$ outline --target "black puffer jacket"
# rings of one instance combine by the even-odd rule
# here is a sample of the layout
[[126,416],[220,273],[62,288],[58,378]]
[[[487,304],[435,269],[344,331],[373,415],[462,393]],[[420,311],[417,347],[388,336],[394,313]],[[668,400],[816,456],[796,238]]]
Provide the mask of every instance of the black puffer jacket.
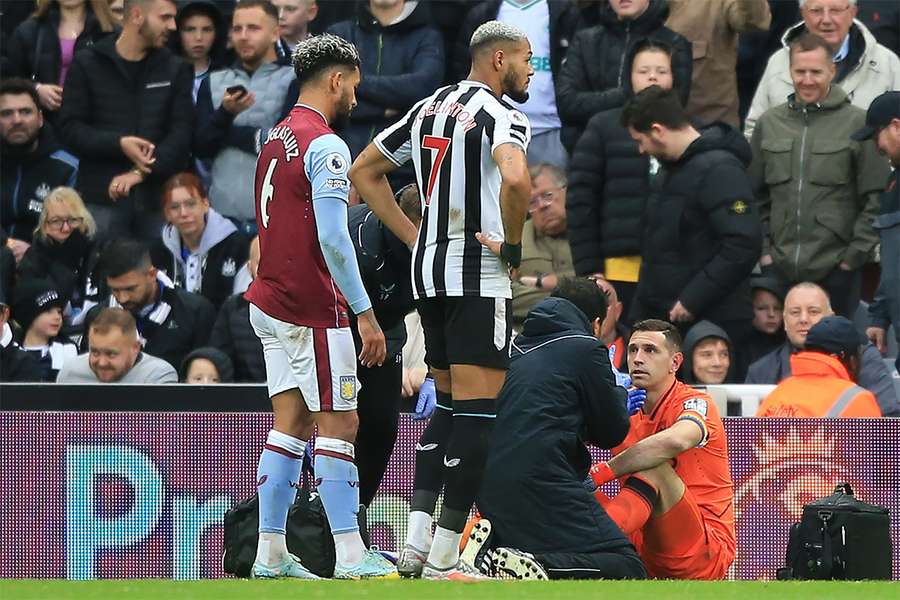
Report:
[[[58,5],[53,3],[45,18],[39,19],[31,17],[19,25],[10,38],[6,50],[8,72],[4,73],[4,77],[20,77],[28,79],[34,78],[36,83],[59,84],[61,64],[61,48],[58,33],[60,18]],[[75,40],[75,53],[90,46],[114,32],[104,31],[92,11],[90,3],[85,2],[86,19],[83,31]]]
[[150,50],[138,79],[133,79],[115,49],[115,36],[109,36],[76,55],[69,72],[59,117],[59,134],[63,142],[80,160],[77,187],[86,203],[112,203],[108,196],[108,186],[113,177],[129,170],[134,166],[120,148],[120,138],[124,136],[138,136],[155,143],[153,173],[131,191],[131,198],[148,206],[158,206],[162,184],[170,176],[186,168],[189,162],[193,129],[194,110],[193,99],[193,70],[191,66],[165,49]]
[[249,319],[249,302],[240,294],[235,294],[225,300],[218,314],[209,339],[209,346],[217,348],[229,356],[234,366],[234,381],[240,383],[259,383],[267,381],[262,344],[253,329]]
[[[604,258],[640,255],[645,207],[650,193],[650,158],[639,153],[637,146],[621,123],[621,106],[600,113],[592,117],[576,145],[569,164],[569,178],[566,202],[569,239],[576,273],[581,276],[604,271]],[[674,87],[686,94],[691,80],[682,80],[683,73],[676,70],[673,74]],[[633,96],[630,76],[623,79],[624,97]],[[625,73],[630,73],[634,57],[634,46],[625,61]]]
[[44,239],[37,237],[32,245],[26,252],[18,268],[19,282],[37,279],[49,279],[62,297],[66,299],[76,308],[80,308],[86,298],[93,298],[96,294],[96,278],[94,274],[99,260],[99,244],[76,229],[63,244],[48,238]]
[[739,131],[723,123],[717,123],[702,132],[677,161],[664,164],[665,172],[661,190],[648,205],[639,282],[631,315],[634,320],[651,317],[666,318],[675,301],[680,301],[696,320],[707,319],[716,323],[753,318],[748,278],[760,255],[762,239],[760,222],[746,169],[751,157],[749,144]]
[[[578,31],[556,81],[558,111],[563,124],[563,144],[571,151],[574,147],[580,133],[591,117],[602,111],[621,106],[625,100],[625,81],[629,79],[626,60],[629,50],[638,39],[649,37],[666,43],[673,48],[673,69],[676,80],[690,82],[692,71],[692,55],[691,44],[687,39],[663,26],[669,14],[666,0],[651,0],[647,10],[634,21],[620,21],[606,2],[601,13],[601,25]],[[682,103],[686,106],[689,88],[679,88]]]

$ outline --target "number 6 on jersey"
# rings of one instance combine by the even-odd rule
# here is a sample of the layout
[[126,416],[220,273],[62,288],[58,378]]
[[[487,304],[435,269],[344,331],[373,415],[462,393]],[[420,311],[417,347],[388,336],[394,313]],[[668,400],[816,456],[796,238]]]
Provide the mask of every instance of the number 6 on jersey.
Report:
[[262,185],[260,197],[260,212],[262,224],[264,228],[268,228],[269,217],[268,210],[268,204],[274,196],[274,187],[271,182],[274,171],[277,164],[277,158],[272,158],[269,163]]

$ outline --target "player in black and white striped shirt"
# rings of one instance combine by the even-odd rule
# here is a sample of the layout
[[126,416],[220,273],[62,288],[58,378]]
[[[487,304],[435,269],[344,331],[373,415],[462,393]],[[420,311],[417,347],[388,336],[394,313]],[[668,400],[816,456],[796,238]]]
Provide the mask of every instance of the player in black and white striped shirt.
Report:
[[[508,268],[517,268],[521,255],[521,236],[531,189],[525,156],[531,132],[527,118],[501,97],[524,103],[532,71],[530,45],[522,30],[493,20],[477,28],[471,39],[472,68],[467,80],[442,88],[418,103],[399,121],[379,134],[360,155],[349,173],[352,183],[379,218],[413,249],[412,283],[426,338],[426,359],[438,393],[437,408],[416,449],[416,472],[407,541],[397,566],[402,575],[436,579],[470,580],[480,578],[476,569],[459,559],[458,544],[481,478],[497,396],[503,384],[508,361],[511,292]],[[385,175],[411,159],[414,165],[423,205],[423,221],[418,231],[397,207]],[[444,495],[442,514],[432,540],[432,514],[443,483]]]

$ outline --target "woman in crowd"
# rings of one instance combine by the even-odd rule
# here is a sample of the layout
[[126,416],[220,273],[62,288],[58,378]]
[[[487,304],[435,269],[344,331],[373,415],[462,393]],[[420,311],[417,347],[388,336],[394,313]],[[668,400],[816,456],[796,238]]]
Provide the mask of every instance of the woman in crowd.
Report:
[[234,381],[234,371],[231,359],[224,353],[216,348],[210,347],[201,347],[188,354],[183,361],[179,370],[179,379],[180,383],[197,384],[207,384],[230,383]]
[[153,264],[162,271],[179,287],[204,296],[218,308],[232,293],[235,275],[248,258],[248,241],[237,230],[233,223],[212,209],[201,182],[197,176],[191,173],[181,173],[170,178],[163,187],[162,205],[164,217],[167,223],[163,228],[161,237],[152,245],[151,254]]
[[[656,159],[641,155],[636,144],[621,123],[622,108],[614,108],[592,116],[576,146],[570,162],[567,202],[568,238],[570,242],[575,270],[579,276],[602,275],[614,284],[623,308],[623,314],[628,316],[638,279],[643,231],[643,217],[648,198],[655,188],[660,166]],[[680,80],[678,71],[672,70],[672,50],[666,43],[645,39],[636,42],[625,61],[630,77],[623,80],[626,96],[630,97],[651,85],[657,85],[665,89],[687,90],[691,79]]]
[[98,263],[100,246],[95,240],[96,226],[93,218],[86,208],[79,194],[72,188],[60,187],[55,189],[45,198],[38,224],[34,232],[34,242],[26,252],[18,268],[19,284],[35,279],[48,279],[64,300],[65,314],[72,321],[78,321],[77,317],[84,308],[85,301],[98,293],[94,286],[100,283],[90,278]]
[[6,50],[8,71],[3,77],[13,76],[34,79],[43,109],[53,114],[61,107],[64,83],[75,52],[94,43],[115,30],[115,21],[107,0],[37,0],[35,14],[19,25],[9,40]]
[[12,307],[12,317],[20,328],[18,342],[22,350],[34,354],[41,366],[41,382],[55,382],[57,375],[65,362],[77,356],[77,346],[66,337],[59,335],[64,323],[63,316],[63,308],[66,304],[66,300],[50,281],[35,279],[16,286]]

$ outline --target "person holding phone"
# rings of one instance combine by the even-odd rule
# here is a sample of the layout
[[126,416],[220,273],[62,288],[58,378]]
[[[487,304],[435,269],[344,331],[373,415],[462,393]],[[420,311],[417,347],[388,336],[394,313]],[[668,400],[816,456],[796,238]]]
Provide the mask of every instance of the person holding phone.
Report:
[[274,43],[279,40],[278,11],[269,0],[244,0],[235,9],[229,37],[239,60],[231,67],[214,72],[201,84],[198,94],[194,149],[195,157],[212,160],[211,183],[208,195],[216,211],[232,220],[241,232],[250,237],[256,234],[253,181],[257,155],[271,128],[289,113],[299,92],[292,68],[278,65]]

